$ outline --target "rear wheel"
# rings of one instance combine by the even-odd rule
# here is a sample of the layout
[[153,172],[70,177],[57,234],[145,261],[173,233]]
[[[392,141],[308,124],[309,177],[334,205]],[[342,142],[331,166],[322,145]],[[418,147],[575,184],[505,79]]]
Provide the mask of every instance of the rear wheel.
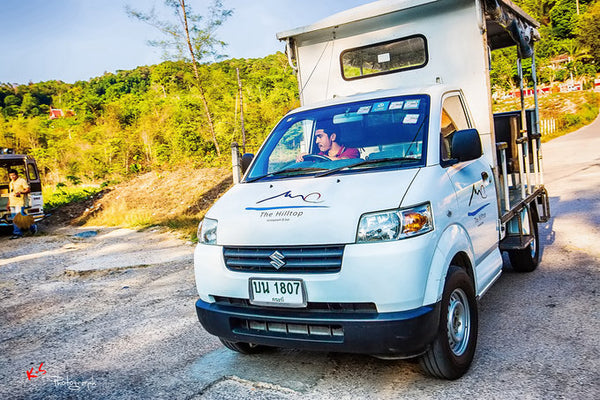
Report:
[[271,347],[251,343],[239,342],[235,342],[231,341],[221,338],[219,338],[223,345],[229,349],[243,354],[257,354],[265,351]]
[[457,266],[451,266],[447,275],[442,300],[442,306],[437,336],[429,349],[420,359],[420,364],[425,373],[434,377],[444,379],[459,379],[468,369],[473,359],[476,345],[478,326],[478,313],[473,283],[465,270]]
[[531,272],[535,270],[539,263],[539,246],[538,227],[536,222],[534,222],[534,215],[530,207],[524,209],[522,214],[523,234],[526,235],[531,235],[533,239],[529,246],[524,249],[509,250],[508,253],[511,264],[514,270],[518,272]]

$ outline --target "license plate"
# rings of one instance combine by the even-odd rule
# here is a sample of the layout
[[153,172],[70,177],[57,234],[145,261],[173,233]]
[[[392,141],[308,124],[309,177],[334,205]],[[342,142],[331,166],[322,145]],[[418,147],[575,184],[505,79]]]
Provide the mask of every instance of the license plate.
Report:
[[288,307],[306,307],[306,299],[304,283],[302,280],[257,279],[249,279],[250,304],[258,305]]

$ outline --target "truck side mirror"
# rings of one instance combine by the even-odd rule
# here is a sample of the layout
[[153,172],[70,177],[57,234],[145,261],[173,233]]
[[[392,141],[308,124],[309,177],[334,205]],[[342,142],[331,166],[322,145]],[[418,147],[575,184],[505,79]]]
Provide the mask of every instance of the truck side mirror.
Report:
[[248,169],[254,157],[254,154],[250,153],[246,153],[242,156],[241,161],[241,170],[243,176]]
[[456,159],[460,162],[474,160],[482,156],[482,149],[481,140],[478,131],[475,129],[466,129],[464,130],[460,130],[455,132],[452,139],[451,150],[452,158]]

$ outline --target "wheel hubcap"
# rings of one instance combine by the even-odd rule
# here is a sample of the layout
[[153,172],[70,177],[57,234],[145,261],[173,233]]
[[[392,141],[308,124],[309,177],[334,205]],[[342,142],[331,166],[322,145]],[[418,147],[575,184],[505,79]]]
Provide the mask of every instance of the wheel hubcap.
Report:
[[470,316],[469,303],[466,294],[460,289],[455,289],[450,296],[449,300],[447,324],[448,340],[451,351],[457,356],[461,356],[465,352],[469,342],[470,330]]

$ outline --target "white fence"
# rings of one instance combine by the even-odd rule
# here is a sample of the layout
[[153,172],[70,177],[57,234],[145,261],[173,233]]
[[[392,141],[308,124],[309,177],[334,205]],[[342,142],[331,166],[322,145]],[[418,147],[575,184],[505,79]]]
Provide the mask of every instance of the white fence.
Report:
[[555,118],[550,118],[548,119],[540,119],[540,131],[541,135],[544,135],[551,134],[557,130]]

